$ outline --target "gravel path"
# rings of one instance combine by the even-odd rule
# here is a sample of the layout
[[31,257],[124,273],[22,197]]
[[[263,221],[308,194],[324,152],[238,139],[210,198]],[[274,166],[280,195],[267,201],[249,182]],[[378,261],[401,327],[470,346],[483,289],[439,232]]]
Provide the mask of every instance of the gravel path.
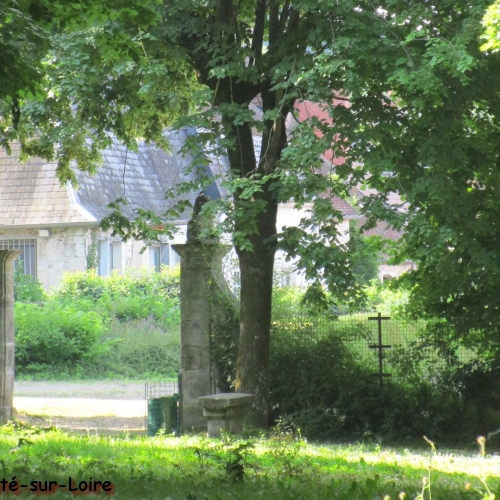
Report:
[[94,431],[98,433],[105,433],[130,432],[144,434],[146,406],[145,399],[145,382],[134,382],[111,381],[93,382],[74,382],[16,381],[14,392],[14,406],[18,409],[20,419],[26,422],[41,426],[55,425],[63,429],[74,432],[85,432]]
[[22,381],[15,381],[14,397],[53,398],[70,398],[128,400],[145,400],[145,383],[140,381],[135,382],[110,381],[84,382]]

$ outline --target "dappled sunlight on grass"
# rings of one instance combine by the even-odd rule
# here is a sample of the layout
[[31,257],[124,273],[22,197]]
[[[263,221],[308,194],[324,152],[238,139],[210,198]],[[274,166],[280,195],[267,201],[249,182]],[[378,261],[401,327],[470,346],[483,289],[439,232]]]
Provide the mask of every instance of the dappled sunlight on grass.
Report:
[[[313,445],[289,436],[240,440],[230,436],[216,441],[203,436],[159,437],[108,436],[67,434],[56,430],[44,431],[38,428],[16,428],[11,425],[0,430],[0,450],[4,469],[24,480],[34,477],[62,481],[69,476],[77,478],[91,477],[112,481],[116,488],[116,498],[136,498],[184,500],[190,495],[198,500],[264,498],[318,500],[336,498],[345,500],[383,498],[397,499],[402,491],[413,500],[422,491],[423,481],[431,485],[433,499],[487,498],[475,491],[485,491],[484,481],[493,492],[500,488],[500,457],[452,453],[445,450],[436,453],[381,447],[373,444],[333,445]],[[233,475],[235,466],[241,475]],[[70,498],[56,494],[53,498]]]

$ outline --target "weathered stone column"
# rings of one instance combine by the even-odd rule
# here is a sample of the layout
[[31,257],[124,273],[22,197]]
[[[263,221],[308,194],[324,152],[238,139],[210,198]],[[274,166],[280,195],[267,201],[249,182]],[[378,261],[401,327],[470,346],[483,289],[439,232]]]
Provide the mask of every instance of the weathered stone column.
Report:
[[14,250],[0,250],[0,423],[2,424],[12,419],[13,415],[14,370],[14,297],[13,278],[14,260],[21,253]]
[[181,311],[181,379],[182,387],[181,428],[185,430],[196,429],[206,429],[207,421],[203,414],[203,409],[199,403],[199,397],[214,394],[216,390],[215,378],[210,356],[210,345],[214,320],[220,316],[220,303],[217,299],[216,294],[220,287],[218,283],[222,258],[231,247],[213,242],[187,241],[189,243],[173,245],[174,250],[181,255],[181,289],[180,293]]

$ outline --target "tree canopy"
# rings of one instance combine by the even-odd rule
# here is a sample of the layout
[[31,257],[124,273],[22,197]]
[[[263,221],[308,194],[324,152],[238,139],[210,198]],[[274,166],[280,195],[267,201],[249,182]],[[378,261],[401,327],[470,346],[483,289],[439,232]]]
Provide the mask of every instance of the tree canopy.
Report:
[[5,127],[5,119],[0,124],[0,146],[9,149],[9,141],[16,138],[16,132],[21,115],[20,104],[27,99],[43,99],[44,95],[41,83],[43,72],[41,62],[48,45],[48,35],[38,23],[34,16],[29,11],[28,5],[24,1],[6,0],[0,6],[0,93],[1,117],[6,118],[9,126]]
[[[435,9],[435,18],[427,25],[422,22],[408,44],[408,68],[391,76],[391,96],[395,104],[376,127],[378,136],[363,155],[370,183],[382,193],[366,206],[371,216],[388,218],[406,231],[398,252],[400,257],[408,257],[418,262],[418,269],[403,278],[413,289],[413,308],[424,313],[447,317],[463,327],[465,333],[471,328],[484,328],[496,333],[499,314],[500,292],[497,278],[500,264],[498,219],[500,207],[498,203],[499,177],[499,96],[496,81],[500,71],[499,58],[489,49],[481,53],[482,19],[486,5],[442,2]],[[383,203],[385,193],[392,191],[402,193],[409,209],[406,214],[389,213]],[[417,57],[422,62],[416,67]]]
[[[362,209],[372,223],[379,218],[406,232],[397,257],[416,259],[419,268],[408,276],[418,308],[490,327],[498,317],[498,210],[498,81],[500,60],[493,45],[481,51],[482,20],[489,3],[483,0],[442,0],[434,3],[385,0],[375,5],[363,0],[208,0],[137,0],[82,2],[42,1],[45,15],[40,24],[50,35],[51,47],[42,60],[45,100],[32,100],[32,95],[16,91],[20,111],[13,115],[9,98],[1,98],[2,131],[14,130],[26,153],[58,158],[61,181],[73,178],[69,163],[76,159],[79,167],[92,171],[99,162],[98,151],[110,141],[110,132],[131,146],[138,136],[167,147],[162,134],[165,126],[195,126],[199,134],[188,144],[198,167],[212,154],[228,154],[231,172],[223,180],[233,199],[205,204],[204,211],[225,211],[223,230],[231,232],[241,267],[241,327],[236,388],[257,394],[258,423],[266,425],[272,272],[277,247],[294,257],[309,278],[324,281],[338,297],[350,293],[355,282],[350,269],[348,248],[338,240],[337,226],[341,216],[330,202],[333,195],[347,196],[351,184],[367,183],[379,193],[365,200]],[[311,215],[294,228],[276,228],[277,204],[291,199],[298,209],[310,203]],[[299,100],[320,104],[328,114],[329,121],[313,116],[290,127],[287,120]],[[155,217],[141,212],[134,223],[125,222],[116,210],[110,220],[118,232],[139,237]],[[387,202],[390,191],[404,196],[408,211],[398,210]],[[336,168],[320,158],[327,149],[346,160]],[[253,113],[250,103],[259,102],[262,118]]]

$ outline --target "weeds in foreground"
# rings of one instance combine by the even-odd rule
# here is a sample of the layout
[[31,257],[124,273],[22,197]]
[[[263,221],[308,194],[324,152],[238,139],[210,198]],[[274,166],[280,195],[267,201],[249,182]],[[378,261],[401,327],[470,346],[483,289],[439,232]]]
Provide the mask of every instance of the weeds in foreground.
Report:
[[198,460],[199,467],[202,472],[207,472],[210,467],[214,466],[224,471],[229,479],[236,482],[243,482],[247,465],[247,459],[255,445],[255,441],[251,439],[241,440],[227,433],[223,433],[221,439],[216,441],[208,439],[204,439],[200,442],[200,446],[195,446],[194,453]]
[[[424,436],[424,439],[430,447],[431,451],[428,463],[428,470],[427,477],[422,477],[422,488],[415,498],[415,500],[432,500],[431,475],[433,458],[437,455],[437,450],[434,442]],[[484,477],[478,477],[484,489],[475,487],[474,490],[479,495],[479,500],[496,500],[496,495],[491,492]],[[484,459],[485,455],[485,448],[486,440],[483,436],[479,436],[476,440],[480,447],[479,453]],[[465,488],[466,492],[472,489],[471,483],[466,483]]]
[[291,477],[300,475],[304,468],[300,466],[299,458],[306,445],[306,440],[302,438],[300,429],[284,419],[280,419],[274,428],[269,443],[269,453],[276,461],[276,463],[281,465],[280,476],[287,476]]
[[[121,499],[224,500],[262,498],[270,499],[339,500],[391,499],[396,500],[491,500],[500,498],[500,456],[473,456],[430,451],[432,455],[366,445],[313,445],[290,433],[270,438],[239,439],[228,435],[216,440],[197,436],[141,438],[68,435],[56,430],[44,432],[34,427],[10,425],[0,429],[0,468],[4,477],[10,479],[14,476],[25,485],[35,480],[64,482],[70,477],[76,482],[93,480],[108,481],[114,485],[116,497]],[[68,493],[57,491],[51,496],[55,500],[69,498]]]

